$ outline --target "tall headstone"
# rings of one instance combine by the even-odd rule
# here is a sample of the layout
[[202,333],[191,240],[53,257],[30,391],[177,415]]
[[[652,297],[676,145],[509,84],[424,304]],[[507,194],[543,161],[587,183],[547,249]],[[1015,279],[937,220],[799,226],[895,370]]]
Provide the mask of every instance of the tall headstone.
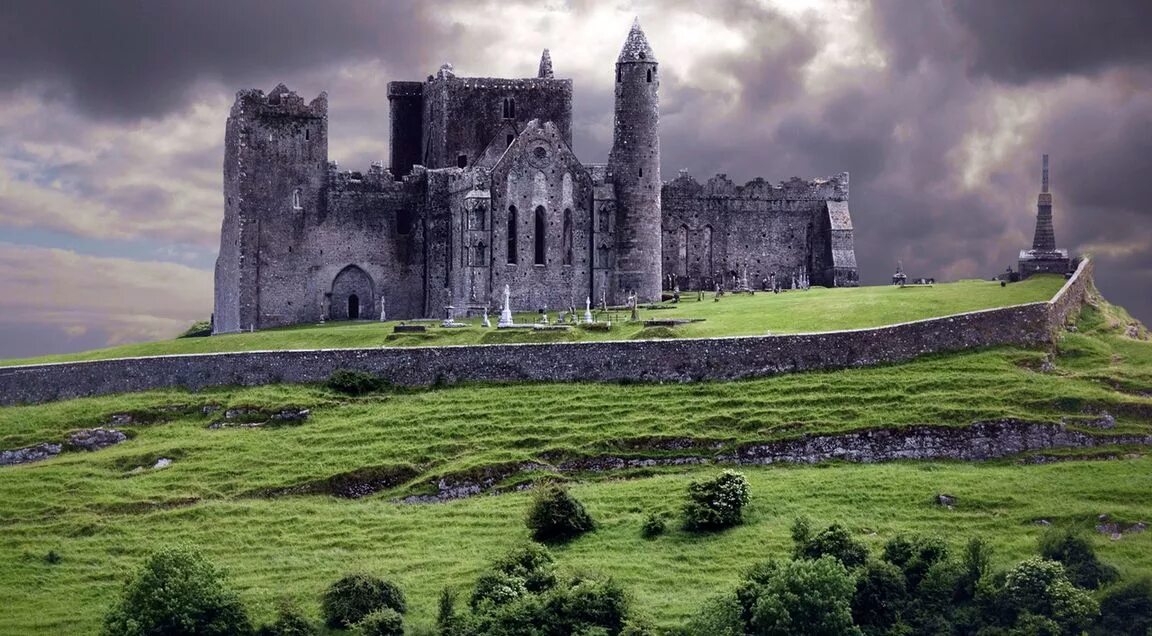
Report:
[[591,303],[590,296],[586,298],[586,309],[584,315],[584,322],[587,324],[591,324],[594,322],[592,313],[590,309]]
[[510,306],[510,287],[506,284],[504,288],[504,301],[500,317],[498,321],[498,327],[505,327],[513,325],[514,323]]

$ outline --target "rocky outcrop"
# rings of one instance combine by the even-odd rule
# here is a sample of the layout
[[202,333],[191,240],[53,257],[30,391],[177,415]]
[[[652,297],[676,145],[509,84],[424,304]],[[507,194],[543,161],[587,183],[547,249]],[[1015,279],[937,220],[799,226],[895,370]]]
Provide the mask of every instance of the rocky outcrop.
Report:
[[[810,435],[777,441],[744,445],[734,450],[714,454],[644,457],[602,455],[553,461],[550,465],[534,462],[504,465],[481,474],[443,476],[431,483],[437,488],[436,494],[412,496],[401,500],[409,504],[457,499],[500,489],[498,484],[517,474],[544,470],[560,473],[604,472],[665,466],[724,464],[732,465],[811,464],[832,460],[870,463],[900,460],[934,460],[943,459],[981,461],[1008,457],[1041,450],[1119,446],[1152,446],[1152,435],[1094,435],[1072,429],[1062,424],[1042,423],[1005,419],[958,427],[928,425],[870,429],[838,434]],[[1098,454],[1081,459],[1100,459]]]
[[22,464],[45,460],[67,451],[96,451],[125,441],[129,437],[119,430],[101,427],[81,430],[70,433],[62,443],[47,442],[17,449],[0,451],[0,466]]

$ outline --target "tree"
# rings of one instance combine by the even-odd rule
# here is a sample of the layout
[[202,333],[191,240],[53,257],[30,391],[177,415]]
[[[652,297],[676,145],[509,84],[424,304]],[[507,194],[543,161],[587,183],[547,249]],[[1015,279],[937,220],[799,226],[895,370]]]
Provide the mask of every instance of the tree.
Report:
[[554,543],[567,541],[586,532],[593,530],[595,526],[594,522],[580,502],[573,497],[561,486],[553,484],[537,490],[525,524],[533,533],[533,540]]
[[[832,524],[827,528],[808,539],[802,544],[798,544],[795,549],[796,558],[817,559],[823,556],[830,556],[838,560],[848,569],[852,569],[862,566],[867,561],[868,553],[866,546],[852,538],[851,534],[842,526],[838,524]],[[794,524],[794,533],[798,531]]]
[[688,501],[683,508],[685,527],[690,530],[717,530],[740,524],[743,520],[742,515],[743,508],[749,501],[749,487],[745,477],[737,472],[727,470],[713,478],[690,482],[688,489]]
[[1043,535],[1040,540],[1040,552],[1043,557],[1063,564],[1070,581],[1078,587],[1089,589],[1097,589],[1116,580],[1119,574],[1115,569],[1099,560],[1091,543],[1084,537],[1067,530],[1053,530]]
[[141,636],[155,634],[173,635],[234,636],[252,634],[252,627],[246,612],[235,593],[225,587],[223,574],[196,551],[181,547],[163,548],[150,555],[134,578],[126,584],[119,601],[106,616],[103,631],[107,636]]
[[1032,615],[1053,620],[1065,634],[1079,634],[1088,627],[1099,613],[1099,605],[1087,592],[1074,586],[1068,579],[1063,566],[1057,562],[1040,558],[1031,558],[1020,563],[1007,573],[1002,593],[1007,605],[1017,612],[1016,624]]
[[795,560],[782,563],[769,562],[754,569],[736,594],[742,607],[746,633],[767,636],[781,636],[797,634],[812,636],[834,636],[857,635],[863,633],[852,623],[851,604],[855,588],[853,578],[842,564],[832,557],[825,556],[814,560]]
[[322,599],[322,612],[327,626],[335,628],[350,628],[370,613],[383,608],[390,608],[400,615],[406,611],[406,603],[403,593],[394,583],[366,574],[354,573],[343,577],[329,586]]
[[389,607],[383,607],[368,614],[355,625],[357,633],[361,636],[404,636],[403,617],[400,613]]
[[901,622],[901,613],[908,600],[904,575],[895,565],[881,561],[872,561],[867,564],[859,574],[852,602],[852,615],[854,623],[863,629],[866,634],[888,634],[891,628]]
[[1101,599],[1100,606],[1101,617],[1092,633],[1100,636],[1144,636],[1152,632],[1152,579],[1143,578],[1108,589]]

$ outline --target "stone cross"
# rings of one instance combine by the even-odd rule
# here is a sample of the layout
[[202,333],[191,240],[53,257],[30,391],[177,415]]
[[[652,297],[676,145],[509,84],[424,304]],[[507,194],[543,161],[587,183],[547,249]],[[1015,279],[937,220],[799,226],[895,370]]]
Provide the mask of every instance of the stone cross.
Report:
[[386,321],[385,300],[383,296],[381,296],[380,303],[380,315],[379,319],[382,323]]
[[483,315],[482,326],[486,328],[490,328],[491,326],[488,313],[488,307],[484,307],[483,311]]
[[586,309],[584,315],[584,322],[587,324],[593,324],[593,317],[590,308],[591,304],[590,295],[586,299]]
[[504,288],[504,301],[500,317],[498,321],[498,326],[503,327],[514,325],[511,309],[510,311],[510,287],[506,284]]

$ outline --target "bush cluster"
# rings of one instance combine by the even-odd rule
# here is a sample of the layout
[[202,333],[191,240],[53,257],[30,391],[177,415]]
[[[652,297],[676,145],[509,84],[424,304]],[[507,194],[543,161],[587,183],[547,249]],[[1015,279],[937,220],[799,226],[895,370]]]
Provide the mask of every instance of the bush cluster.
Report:
[[[805,520],[793,524],[794,560],[785,562],[770,561],[752,568],[734,593],[710,600],[685,628],[685,634],[840,634],[869,636],[967,634],[979,636],[1055,636],[1121,634],[1146,635],[1152,624],[1152,581],[1145,580],[1106,589],[1099,601],[1073,578],[1094,585],[1112,569],[1099,562],[1088,540],[1065,533],[1047,536],[1041,541],[1041,555],[1021,562],[1004,572],[992,572],[988,545],[980,539],[971,540],[960,554],[954,556],[940,539],[915,536],[897,536],[887,541],[878,560],[842,526],[834,524],[815,534]],[[1048,557],[1054,555],[1075,564],[1072,569]]]
[[321,606],[323,618],[329,627],[338,628],[350,628],[372,613],[385,608],[390,609],[399,614],[403,614],[407,608],[403,592],[391,582],[366,574],[357,573],[347,575],[330,585],[323,595]]
[[536,543],[512,551],[498,560],[478,578],[470,598],[468,614],[455,613],[454,598],[449,591],[442,594],[437,622],[442,636],[508,636],[528,634],[621,634],[628,625],[629,601],[622,588],[612,580],[577,576],[563,579],[557,576],[553,557],[547,549]]
[[551,543],[565,542],[594,529],[594,522],[581,503],[577,500],[561,485],[551,484],[538,489],[535,493],[532,505],[527,516],[526,525],[532,532],[533,539],[540,542]]
[[746,478],[740,473],[727,470],[714,478],[690,482],[688,489],[688,500],[683,509],[685,528],[691,530],[717,530],[740,524],[743,519],[743,509],[749,501],[749,487]]
[[238,636],[251,634],[253,630],[246,611],[235,593],[226,587],[223,574],[196,551],[180,546],[160,550],[150,555],[134,578],[126,584],[119,600],[105,618],[103,633],[108,636],[142,636],[148,634],[194,634],[210,636]]

